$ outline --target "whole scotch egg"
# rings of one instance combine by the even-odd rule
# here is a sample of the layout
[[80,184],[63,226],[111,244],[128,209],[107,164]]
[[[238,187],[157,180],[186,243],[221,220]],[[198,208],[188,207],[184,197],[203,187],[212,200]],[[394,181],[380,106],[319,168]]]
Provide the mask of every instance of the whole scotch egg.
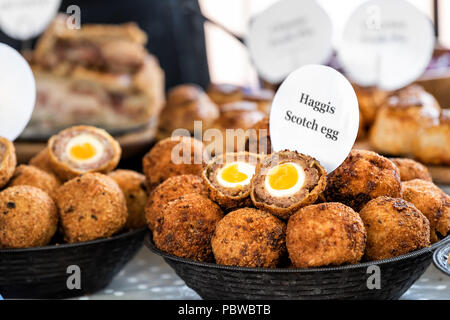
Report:
[[218,203],[223,209],[228,210],[245,206],[252,205],[249,198],[251,182],[255,172],[256,166],[261,159],[261,155],[244,152],[239,152],[237,153],[227,153],[214,157],[206,166],[203,172],[202,176],[205,184],[208,188],[210,198]]
[[120,159],[121,151],[120,145],[104,130],[88,126],[76,126],[62,131],[50,139],[48,145],[49,156],[53,171],[64,181],[69,180],[83,173],[94,172],[107,173],[113,170],[117,165]]
[[288,219],[291,214],[298,209],[307,205],[314,203],[326,187],[326,171],[317,160],[309,156],[293,151],[286,150],[269,155],[256,167],[256,171],[252,181],[250,196],[254,205],[259,208],[268,211],[277,216],[283,219]]

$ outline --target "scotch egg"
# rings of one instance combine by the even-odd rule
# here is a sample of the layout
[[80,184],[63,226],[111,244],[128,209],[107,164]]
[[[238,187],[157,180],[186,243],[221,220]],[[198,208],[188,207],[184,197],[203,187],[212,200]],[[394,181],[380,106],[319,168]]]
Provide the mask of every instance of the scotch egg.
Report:
[[50,139],[48,144],[49,156],[53,171],[64,181],[71,179],[83,173],[94,172],[107,173],[113,170],[117,165],[120,159],[121,151],[119,144],[104,130],[88,126],[77,126],[62,131]]
[[13,143],[6,138],[0,137],[0,189],[6,185],[13,175],[17,164],[15,149]]
[[277,216],[283,219],[288,219],[290,215],[300,208],[315,202],[326,186],[326,171],[317,160],[309,156],[293,151],[282,151],[269,155],[256,167],[256,171],[252,181],[250,194],[253,204],[258,208],[268,211]]
[[205,184],[208,188],[210,198],[217,202],[223,209],[228,210],[250,205],[251,203],[249,197],[251,181],[255,173],[257,163],[261,160],[260,155],[246,152],[241,152],[237,153],[228,153],[214,157],[206,166],[202,175]]

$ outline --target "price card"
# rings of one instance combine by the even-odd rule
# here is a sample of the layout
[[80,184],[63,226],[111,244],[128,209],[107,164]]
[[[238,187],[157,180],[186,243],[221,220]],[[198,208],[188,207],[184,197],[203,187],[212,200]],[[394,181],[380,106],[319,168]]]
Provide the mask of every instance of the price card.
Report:
[[349,77],[361,86],[377,86],[386,90],[394,90],[406,86],[418,78],[425,70],[431,59],[434,47],[434,33],[431,21],[413,5],[403,0],[373,0],[366,2],[357,8],[350,18],[345,26],[341,44],[338,49],[338,58]]
[[272,83],[279,83],[292,71],[305,64],[318,63],[325,63],[330,58],[332,51],[332,30],[330,18],[315,0],[281,0],[253,18],[250,22],[248,36],[246,42],[252,59],[261,77]]
[[292,150],[315,157],[329,173],[338,167],[345,159],[349,153],[356,139],[359,123],[359,111],[356,95],[349,81],[340,73],[332,68],[321,65],[306,65],[291,73],[281,85],[275,95],[271,109],[270,118],[270,134],[273,151]]
[[36,95],[35,82],[32,72],[28,64],[20,54],[12,48],[4,44],[0,43],[0,136],[7,138],[14,141],[21,133],[27,124],[34,108]]
[[3,32],[12,38],[20,40],[27,40],[40,34],[44,31],[56,14],[60,6],[61,0],[0,0],[0,27]]

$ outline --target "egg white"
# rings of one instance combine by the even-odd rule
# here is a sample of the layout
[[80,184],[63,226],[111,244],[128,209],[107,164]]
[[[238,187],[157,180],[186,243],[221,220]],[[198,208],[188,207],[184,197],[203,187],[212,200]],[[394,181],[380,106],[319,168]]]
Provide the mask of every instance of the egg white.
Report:
[[[100,141],[96,137],[89,134],[81,134],[74,137],[66,144],[65,152],[68,158],[72,161],[78,163],[92,163],[100,160],[102,156],[104,151],[104,147]],[[71,156],[71,152],[70,151],[74,146],[83,144],[88,142],[96,151],[95,155],[89,159],[83,160],[78,159]]]
[[[255,173],[255,166],[249,163],[241,161],[237,161],[235,162],[231,162],[226,164],[218,171],[217,178],[219,184],[224,187],[229,188],[233,188],[245,186],[249,184],[250,184],[252,178]],[[238,164],[238,171],[246,175],[247,175],[247,179],[244,180],[240,182],[233,183],[226,181],[222,178],[222,174],[223,170],[234,164]]]
[[[275,171],[278,166],[271,168],[265,178],[265,188],[270,195],[274,197],[285,197],[290,196],[298,192],[303,186],[305,182],[305,173],[303,167],[295,163],[291,162],[289,162],[289,164],[293,165],[297,171],[298,177],[298,179],[295,185],[288,189],[282,190],[276,190],[271,187],[269,183],[269,176]],[[284,163],[282,164],[286,164],[288,163]]]

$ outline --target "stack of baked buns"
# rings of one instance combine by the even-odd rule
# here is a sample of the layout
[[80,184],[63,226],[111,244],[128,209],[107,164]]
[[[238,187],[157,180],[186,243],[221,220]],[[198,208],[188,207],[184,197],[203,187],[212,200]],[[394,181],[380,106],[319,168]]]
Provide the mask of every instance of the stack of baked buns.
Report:
[[[242,150],[248,135],[245,131],[267,116],[269,112],[274,93],[265,89],[245,89],[241,87],[232,85],[221,85],[211,84],[206,93],[201,87],[191,84],[185,84],[174,87],[170,90],[167,97],[167,102],[161,114],[159,126],[160,138],[171,136],[175,130],[184,129],[187,134],[194,134],[194,122],[198,121],[199,126],[196,132],[201,134],[208,129],[215,129],[220,132],[225,143],[221,141],[215,141],[215,136],[211,137],[212,154],[221,154],[227,151],[235,151]],[[227,129],[235,129],[229,132],[227,140]]]
[[77,126],[61,131],[50,139],[45,149],[32,159],[29,164],[16,166],[16,156],[13,143],[4,138],[0,138],[0,248],[25,248],[65,242],[74,243],[109,237],[124,230],[141,228],[146,225],[144,210],[147,199],[147,186],[145,177],[141,174],[130,170],[114,170],[119,162],[121,154],[121,149],[118,143],[104,130],[88,126]]
[[394,156],[405,156],[414,158],[426,164],[446,166],[450,165],[450,109],[442,109],[434,97],[418,85],[413,85],[390,93],[374,88],[356,88],[360,109],[361,117],[360,122],[361,126],[359,138],[368,137],[371,147],[383,154]]
[[426,247],[448,235],[450,231],[450,197],[433,184],[426,168],[413,160],[400,158],[391,160],[371,151],[352,150],[340,167],[328,174],[317,159],[289,150],[271,153],[229,152],[209,157],[206,146],[199,140],[185,136],[167,138],[157,143],[143,159],[144,173],[151,190],[146,208],[146,218],[156,247],[173,255],[188,259],[242,267],[298,267],[302,268],[340,265],[391,258]]
[[58,15],[38,41],[35,50],[25,54],[29,61],[36,79],[37,93],[37,102],[30,124],[23,134],[27,137],[32,137],[79,124],[87,124],[101,127],[119,132],[147,125],[152,119],[156,119],[164,103],[164,75],[155,57],[146,51],[147,36],[136,24],[130,23],[119,25],[84,25],[79,29],[68,28],[68,16]]

